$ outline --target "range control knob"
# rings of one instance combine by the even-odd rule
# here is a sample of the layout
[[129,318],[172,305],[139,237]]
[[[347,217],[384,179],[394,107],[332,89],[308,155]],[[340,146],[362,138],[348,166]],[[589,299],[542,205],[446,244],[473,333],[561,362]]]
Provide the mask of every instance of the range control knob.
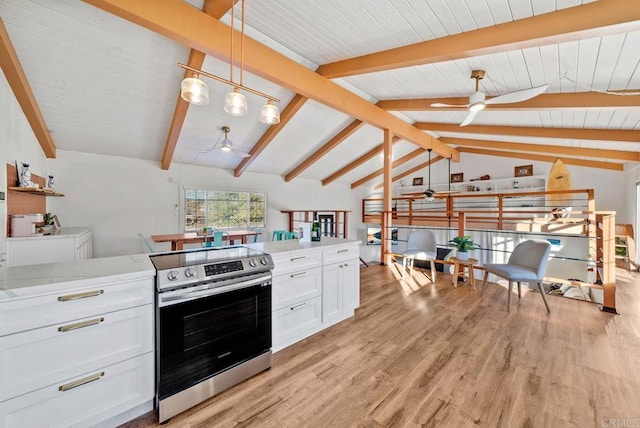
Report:
[[267,265],[268,261],[266,257],[262,257],[260,260],[260,263],[263,265]]
[[179,272],[175,270],[172,270],[168,272],[167,276],[168,280],[173,281],[177,280],[179,276]]
[[194,277],[196,273],[194,269],[190,267],[188,268],[186,268],[184,273],[185,275],[185,277],[190,278]]
[[249,261],[249,265],[252,267],[256,267],[256,263],[255,259],[250,259]]

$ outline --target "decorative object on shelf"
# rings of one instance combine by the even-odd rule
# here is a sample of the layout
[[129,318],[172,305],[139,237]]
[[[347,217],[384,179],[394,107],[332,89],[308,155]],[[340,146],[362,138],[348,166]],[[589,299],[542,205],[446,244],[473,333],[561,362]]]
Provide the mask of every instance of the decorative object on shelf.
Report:
[[22,162],[22,169],[20,183],[20,187],[31,188],[35,188],[36,186],[31,180],[31,173],[29,167],[29,163]]
[[54,175],[50,173],[48,173],[47,176],[48,177],[46,189],[47,188],[51,190],[55,190],[55,186]]
[[557,207],[552,209],[552,214],[554,218],[554,219],[567,218],[571,215],[572,207]]
[[271,102],[280,102],[278,98],[269,95],[243,85],[244,63],[245,8],[245,1],[241,0],[241,12],[240,61],[240,77],[238,83],[234,82],[233,75],[233,68],[235,7],[231,6],[231,16],[230,59],[229,63],[230,71],[230,79],[228,80],[178,62],[179,67],[192,72],[191,76],[184,79],[181,84],[181,96],[185,101],[198,105],[209,104],[208,86],[197,76],[202,75],[234,87],[232,91],[226,94],[224,111],[235,116],[245,116],[248,112],[246,97],[238,91],[241,89],[267,99],[261,110],[260,121],[268,125],[278,124],[280,120],[280,109]]
[[450,176],[450,182],[452,183],[456,183],[463,182],[463,173],[452,173]]
[[423,177],[414,177],[412,181],[412,185],[415,186],[422,186],[423,184]]
[[452,239],[448,241],[450,247],[456,248],[456,258],[463,261],[469,259],[469,254],[470,250],[478,249],[480,248],[477,244],[473,242],[470,235],[466,235],[462,236],[457,236]]
[[471,179],[470,181],[479,181],[488,180],[490,179],[490,175],[487,174],[475,179]]
[[521,166],[516,166],[514,169],[514,177],[521,177],[532,176],[533,174],[533,165],[525,165]]
[[49,234],[57,227],[55,223],[54,219],[57,220],[57,216],[53,215],[50,213],[45,213],[43,217],[43,225],[40,231],[46,234]]
[[465,126],[471,123],[475,116],[480,110],[484,109],[486,105],[496,104],[513,103],[525,101],[535,97],[545,92],[549,85],[545,84],[540,86],[512,92],[488,99],[486,99],[485,93],[480,91],[479,85],[479,81],[483,79],[485,75],[485,70],[473,70],[470,77],[475,80],[475,92],[469,96],[469,104],[458,105],[454,105],[442,103],[433,103],[430,107],[459,107],[468,109],[469,113],[460,126]]

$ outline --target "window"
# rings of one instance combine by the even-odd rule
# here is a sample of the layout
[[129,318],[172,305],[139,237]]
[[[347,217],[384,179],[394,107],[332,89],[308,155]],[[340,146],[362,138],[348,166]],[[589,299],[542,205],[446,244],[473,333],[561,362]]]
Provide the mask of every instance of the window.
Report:
[[257,192],[242,192],[196,189],[185,189],[184,200],[185,224],[185,231],[199,230],[205,227],[228,228],[242,228],[265,227],[266,194]]

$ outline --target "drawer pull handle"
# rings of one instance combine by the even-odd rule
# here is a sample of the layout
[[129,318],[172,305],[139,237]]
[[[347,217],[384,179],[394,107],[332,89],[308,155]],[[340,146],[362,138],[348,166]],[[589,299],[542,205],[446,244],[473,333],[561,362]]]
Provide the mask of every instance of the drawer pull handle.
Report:
[[297,276],[305,275],[307,273],[305,272],[300,272],[292,274],[291,273],[290,277],[293,278]]
[[347,252],[350,250],[348,249],[341,249],[343,250],[338,250],[337,253],[342,253]]
[[306,305],[306,302],[302,302],[302,303],[290,307],[290,311],[291,309],[292,311],[296,309]]
[[98,318],[85,321],[60,327],[58,329],[59,332],[66,332],[94,325],[96,325],[104,321],[103,317],[99,318]]
[[59,386],[59,391],[63,392],[68,391],[75,388],[88,383],[98,380],[104,376],[105,372],[100,372],[75,381],[69,383],[64,385]]
[[294,257],[290,258],[290,261],[293,261],[306,258],[306,256],[297,256],[299,257]]
[[104,291],[102,290],[95,290],[97,291],[92,291],[74,294],[62,296],[60,296],[56,299],[61,302],[62,302],[80,299],[85,298],[98,296],[104,293]]

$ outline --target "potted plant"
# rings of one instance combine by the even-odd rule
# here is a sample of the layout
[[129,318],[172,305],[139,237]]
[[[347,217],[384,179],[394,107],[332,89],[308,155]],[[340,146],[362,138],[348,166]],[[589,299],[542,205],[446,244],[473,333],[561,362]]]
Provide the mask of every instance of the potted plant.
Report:
[[43,217],[43,226],[42,228],[44,233],[51,233],[54,227],[54,216],[50,213],[45,213]]
[[470,235],[466,235],[462,236],[457,236],[452,239],[448,241],[450,246],[456,248],[456,258],[459,260],[468,260],[469,256],[469,251],[471,250],[480,248],[477,244],[473,242]]

